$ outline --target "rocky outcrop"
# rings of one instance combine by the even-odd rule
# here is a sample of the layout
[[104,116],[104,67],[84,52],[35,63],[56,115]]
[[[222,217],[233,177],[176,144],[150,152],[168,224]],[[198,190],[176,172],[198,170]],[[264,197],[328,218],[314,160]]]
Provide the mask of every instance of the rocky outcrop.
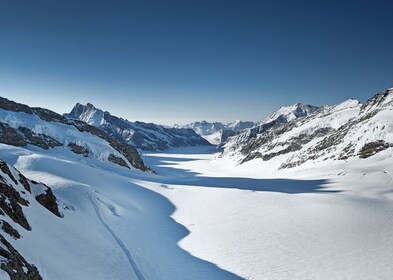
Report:
[[58,206],[56,198],[52,191],[50,187],[44,186],[46,187],[45,192],[36,196],[36,200],[43,206],[54,214],[59,217],[61,217]]
[[0,234],[0,268],[6,272],[9,276],[11,280],[41,280],[42,278],[37,268],[33,265],[27,262],[19,252],[5,239],[3,235]]
[[15,239],[19,239],[21,237],[18,231],[12,227],[9,223],[3,220],[0,221],[1,228],[4,232],[8,234]]
[[120,157],[117,156],[113,154],[110,154],[108,158],[109,161],[119,165],[125,167],[129,168],[128,164]]
[[71,148],[71,151],[77,154],[80,154],[84,156],[85,157],[87,157],[89,153],[88,149],[85,148],[72,142],[67,145]]
[[15,102],[2,97],[0,97],[0,109],[9,110],[7,111],[22,112],[28,114],[33,114],[33,110],[28,106],[23,104],[17,103]]
[[0,143],[16,146],[20,146],[22,147],[28,144],[34,145],[46,150],[50,148],[53,148],[58,146],[62,146],[62,144],[53,138],[43,134],[38,134],[27,128],[23,127],[19,127],[16,129],[11,127],[7,124],[3,123],[0,123]]
[[[43,184],[32,181],[23,176],[19,171],[0,160],[0,215],[8,217],[8,222],[2,219],[0,221],[0,268],[8,274],[11,280],[38,280],[42,279],[36,267],[28,262],[18,251],[14,246],[17,247],[18,241],[23,236],[14,228],[20,226],[25,230],[23,234],[28,234],[32,229],[23,211],[28,211],[33,203],[32,199],[36,199],[41,205],[49,210],[57,216],[61,217],[58,207],[55,196],[50,188]],[[14,241],[11,243],[6,239],[11,237]]]
[[378,153],[391,147],[393,147],[393,143],[388,143],[383,140],[379,140],[377,141],[368,143],[363,146],[359,152],[358,155],[360,158],[367,158],[372,156]]
[[[29,202],[25,199],[21,197],[20,193],[2,179],[0,182],[0,214],[9,216],[15,223],[17,223],[25,229],[30,230],[31,228],[24,214],[21,206],[28,206]],[[0,165],[6,164],[4,162],[0,162]]]

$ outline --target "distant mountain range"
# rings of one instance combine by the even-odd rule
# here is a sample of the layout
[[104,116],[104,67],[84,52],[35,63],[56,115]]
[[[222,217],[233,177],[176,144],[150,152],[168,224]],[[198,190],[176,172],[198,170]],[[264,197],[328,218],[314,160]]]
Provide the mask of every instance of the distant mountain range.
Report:
[[267,123],[283,123],[298,118],[306,116],[318,109],[318,107],[299,103],[296,104],[280,108],[260,123],[256,123],[251,121],[244,121],[238,120],[232,123],[210,122],[204,121],[196,122],[184,125],[175,125],[176,128],[189,128],[194,130],[198,134],[206,139],[212,144],[217,145],[221,145],[225,143],[229,137],[235,136],[244,130]]
[[201,136],[214,145],[218,145],[225,141],[229,136],[233,136],[238,132],[251,127],[255,126],[255,123],[251,121],[242,121],[238,120],[238,121],[232,123],[210,122],[205,121],[195,122],[189,124],[183,125],[175,125],[174,128],[185,128],[194,130],[197,134]]
[[97,108],[93,105],[89,103],[85,105],[77,103],[69,114],[64,114],[65,118],[79,120],[87,123],[93,126],[98,127],[103,130],[114,138],[121,141],[125,141],[129,144],[141,150],[154,151],[161,151],[169,148],[186,146],[209,145],[211,144],[193,131],[195,130],[185,128],[170,128],[151,123],[146,123],[137,121],[133,122],[112,115],[108,112]]

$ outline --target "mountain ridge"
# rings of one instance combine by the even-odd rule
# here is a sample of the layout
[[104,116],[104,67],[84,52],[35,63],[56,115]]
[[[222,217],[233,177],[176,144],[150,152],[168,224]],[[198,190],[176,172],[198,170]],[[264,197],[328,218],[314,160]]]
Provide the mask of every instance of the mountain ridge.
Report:
[[278,168],[289,168],[298,166],[308,162],[316,162],[328,160],[345,160],[355,157],[365,158],[393,146],[393,126],[389,121],[393,116],[393,90],[389,89],[375,95],[362,104],[358,100],[350,99],[332,106],[323,106],[306,116],[283,122],[266,123],[247,130],[228,139],[221,157],[231,157],[241,164],[253,160],[260,159],[267,162],[275,162]]
[[100,110],[90,103],[84,105],[77,103],[69,114],[64,114],[64,116],[69,119],[75,119],[83,121],[89,124],[100,128],[105,131],[114,138],[122,140],[139,149],[150,151],[161,151],[169,148],[186,146],[209,145],[211,144],[190,129],[176,128],[170,128],[151,123],[146,123],[138,121],[132,122],[113,115],[107,111]]

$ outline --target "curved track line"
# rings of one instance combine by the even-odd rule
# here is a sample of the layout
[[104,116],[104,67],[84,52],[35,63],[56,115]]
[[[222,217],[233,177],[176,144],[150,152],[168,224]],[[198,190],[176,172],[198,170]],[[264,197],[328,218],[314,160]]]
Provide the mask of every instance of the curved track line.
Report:
[[145,279],[136,263],[133,258],[131,253],[129,250],[122,241],[115,233],[112,229],[105,221],[103,218],[96,201],[90,194],[87,194],[88,197],[90,201],[93,206],[96,213],[100,221],[105,227],[108,231],[113,237],[118,245],[124,253],[129,263],[132,270],[138,279],[139,280],[145,280]]

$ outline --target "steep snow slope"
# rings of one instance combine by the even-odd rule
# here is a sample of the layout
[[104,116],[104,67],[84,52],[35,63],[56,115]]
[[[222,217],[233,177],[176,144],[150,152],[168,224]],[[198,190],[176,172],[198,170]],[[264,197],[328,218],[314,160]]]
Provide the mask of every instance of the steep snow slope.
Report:
[[64,114],[68,118],[81,120],[93,126],[99,127],[115,138],[126,142],[137,148],[144,150],[158,151],[167,149],[171,147],[191,146],[200,145],[210,145],[207,141],[198,135],[191,129],[175,128],[169,128],[150,123],[136,122],[132,122],[122,119],[96,108],[91,104],[84,105],[77,103],[69,114]]
[[214,145],[219,146],[227,140],[228,138],[237,134],[237,132],[230,130],[219,130],[214,133],[210,135],[208,135],[202,136],[210,143]]

